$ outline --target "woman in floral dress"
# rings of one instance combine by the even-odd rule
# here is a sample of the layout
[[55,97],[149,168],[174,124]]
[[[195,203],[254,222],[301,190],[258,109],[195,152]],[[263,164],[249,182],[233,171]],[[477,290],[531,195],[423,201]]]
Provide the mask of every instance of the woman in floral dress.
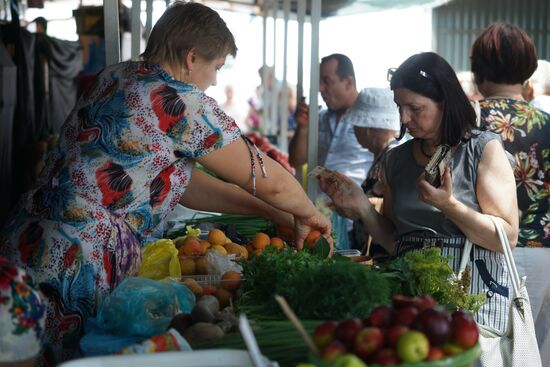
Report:
[[515,174],[520,214],[520,229],[518,246],[543,247],[550,247],[549,181],[550,167],[550,115],[530,105],[522,96],[522,87],[536,69],[537,61],[535,46],[527,34],[518,27],[501,23],[495,23],[490,26],[477,38],[472,47],[471,67],[478,89],[486,97],[480,101],[482,127],[500,134],[506,150],[515,156],[516,163]]
[[[217,71],[224,65],[226,56],[237,54],[234,38],[224,22],[214,10],[200,4],[177,2],[169,7],[154,27],[141,61],[129,61],[107,67],[83,94],[63,126],[58,149],[50,156],[38,186],[26,194],[4,230],[0,253],[27,270],[41,286],[47,298],[46,343],[53,362],[73,357],[82,333],[84,320],[95,314],[99,301],[126,277],[137,274],[141,261],[140,250],[149,236],[178,202],[193,209],[265,216],[285,226],[295,226],[297,248],[301,248],[305,236],[314,228],[330,238],[330,224],[313,206],[295,179],[280,166],[243,139],[237,126],[204,91],[216,82]],[[194,162],[198,162],[227,182],[221,181],[193,168]]]

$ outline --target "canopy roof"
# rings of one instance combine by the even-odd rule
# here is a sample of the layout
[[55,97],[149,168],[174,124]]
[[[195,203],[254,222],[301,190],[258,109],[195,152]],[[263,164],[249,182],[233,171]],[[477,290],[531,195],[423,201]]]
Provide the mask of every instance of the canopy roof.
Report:
[[[342,15],[355,14],[363,12],[384,10],[414,6],[424,6],[435,7],[449,2],[453,0],[322,0],[322,17],[327,17],[337,15]],[[262,9],[265,3],[272,3],[268,0],[205,0],[202,2],[218,9],[250,13],[258,15],[262,15]],[[291,11],[296,13],[297,5],[297,0],[290,0],[291,4]],[[306,13],[309,14],[310,1],[306,1]],[[283,4],[283,0],[277,0],[279,4],[279,9],[282,9]]]

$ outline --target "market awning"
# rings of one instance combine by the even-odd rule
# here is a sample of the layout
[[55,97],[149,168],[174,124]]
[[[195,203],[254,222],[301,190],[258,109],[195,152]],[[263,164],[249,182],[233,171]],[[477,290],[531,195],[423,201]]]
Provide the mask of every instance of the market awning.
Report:
[[[449,2],[453,0],[323,0],[322,5],[321,17],[326,17],[338,15],[357,14],[357,13],[382,10],[402,8],[413,6],[422,6],[435,7]],[[258,15],[262,14],[261,10],[267,4],[270,8],[273,0],[206,0],[202,2],[218,9],[233,11],[250,13]],[[291,12],[296,13],[298,0],[291,0]],[[311,1],[306,3],[306,14],[310,14]],[[283,8],[283,0],[277,0],[279,4],[279,8]]]

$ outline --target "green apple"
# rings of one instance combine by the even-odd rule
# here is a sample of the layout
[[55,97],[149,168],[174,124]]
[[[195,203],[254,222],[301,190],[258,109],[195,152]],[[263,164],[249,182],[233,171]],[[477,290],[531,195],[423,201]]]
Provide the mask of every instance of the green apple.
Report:
[[332,367],[366,367],[366,364],[354,354],[344,354],[337,357],[332,364]]
[[425,359],[428,355],[430,345],[427,337],[422,333],[415,330],[411,330],[404,333],[399,337],[397,345],[397,353],[400,360],[406,363],[416,363],[421,361]]

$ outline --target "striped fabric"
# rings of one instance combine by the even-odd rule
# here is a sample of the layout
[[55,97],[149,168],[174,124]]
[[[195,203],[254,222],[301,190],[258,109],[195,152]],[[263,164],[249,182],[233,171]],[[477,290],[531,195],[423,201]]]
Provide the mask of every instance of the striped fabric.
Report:
[[[480,324],[493,328],[501,332],[506,331],[508,324],[508,317],[511,299],[513,298],[513,291],[510,282],[508,271],[503,254],[488,250],[482,247],[473,245],[468,264],[472,271],[470,294],[486,293],[486,302],[474,316],[475,320]],[[452,256],[448,263],[456,274],[459,270],[463,247],[465,241],[465,237],[431,237],[413,236],[405,235],[399,242],[397,253],[399,257],[407,251],[416,250],[420,250],[429,247],[436,246],[441,248],[442,256]],[[506,288],[509,293],[507,297],[489,289],[489,285],[485,284],[481,276],[479,266],[485,266],[492,279],[499,285]],[[481,264],[475,265],[476,261]]]

